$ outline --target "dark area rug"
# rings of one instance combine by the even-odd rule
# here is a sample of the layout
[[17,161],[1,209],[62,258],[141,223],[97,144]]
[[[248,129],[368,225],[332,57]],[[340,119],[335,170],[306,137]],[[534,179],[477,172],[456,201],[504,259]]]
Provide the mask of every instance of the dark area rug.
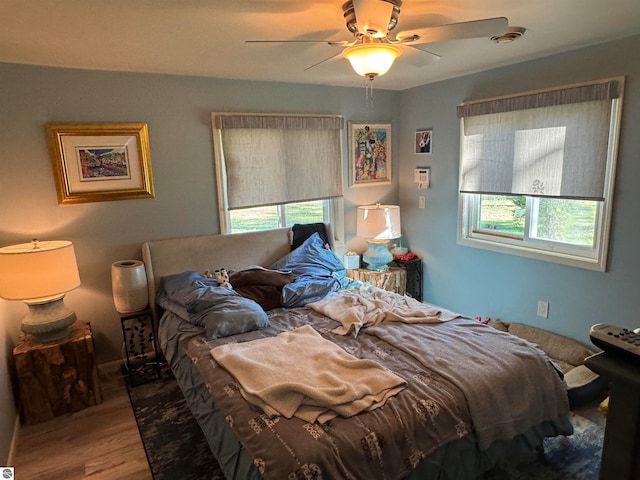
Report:
[[[181,392],[169,369],[163,369],[161,379],[129,388],[129,394],[154,480],[224,480],[223,473],[210,451],[203,433],[187,407]],[[571,437],[558,437],[545,439],[545,462],[533,457],[529,461],[507,462],[485,475],[485,480],[593,480],[598,479],[604,431],[605,417],[598,411],[596,404],[581,409],[573,413],[574,433]]]
[[224,480],[224,476],[208,445],[203,433],[187,406],[181,391],[170,370],[163,367],[160,379],[135,386],[127,385],[130,399],[154,480]]
[[599,412],[596,404],[573,412],[572,417],[574,428],[574,434],[570,436],[561,436],[544,439],[544,457],[543,461],[536,457],[528,461],[522,461],[512,464],[508,463],[501,465],[485,476],[487,480],[597,480],[599,477],[604,431],[606,420],[603,414]]

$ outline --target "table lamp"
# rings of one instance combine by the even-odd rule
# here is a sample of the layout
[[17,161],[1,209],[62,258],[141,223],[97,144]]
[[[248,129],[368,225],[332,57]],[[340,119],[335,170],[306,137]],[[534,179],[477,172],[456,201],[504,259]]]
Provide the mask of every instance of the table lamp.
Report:
[[80,280],[73,245],[70,241],[34,241],[0,248],[0,297],[9,300],[22,300],[29,308],[29,312],[22,321],[21,328],[24,333],[33,335],[35,342],[51,342],[61,339],[71,333],[70,327],[76,320],[76,314],[64,304],[64,297],[67,292],[80,286]]
[[367,269],[377,271],[384,271],[388,270],[388,263],[392,261],[393,257],[388,248],[389,240],[401,237],[400,211],[399,206],[391,205],[377,205],[359,206],[357,210],[357,217],[356,236],[367,239],[368,250],[363,253],[363,261],[368,264]]

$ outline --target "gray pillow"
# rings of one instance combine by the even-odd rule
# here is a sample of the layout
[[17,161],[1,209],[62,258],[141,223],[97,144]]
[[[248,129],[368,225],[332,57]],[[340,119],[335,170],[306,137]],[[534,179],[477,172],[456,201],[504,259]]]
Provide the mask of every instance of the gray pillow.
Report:
[[158,290],[156,296],[156,303],[164,309],[173,313],[183,319],[188,321],[189,317],[187,310],[187,300],[200,288],[205,288],[211,286],[217,286],[218,282],[214,279],[207,278],[194,271],[185,271],[178,274],[169,275],[161,278]]
[[206,278],[195,272],[187,271],[179,274],[163,277],[157,297],[158,304],[164,308],[176,314],[188,322],[203,328],[208,339],[212,339],[242,333],[269,326],[269,321],[265,312],[255,301],[241,296],[235,291],[219,286],[215,280]]
[[267,314],[257,302],[241,296],[234,291],[220,287],[209,287],[200,297],[189,303],[187,310],[189,317],[189,322],[204,328],[207,339],[213,339],[246,332],[270,326]]

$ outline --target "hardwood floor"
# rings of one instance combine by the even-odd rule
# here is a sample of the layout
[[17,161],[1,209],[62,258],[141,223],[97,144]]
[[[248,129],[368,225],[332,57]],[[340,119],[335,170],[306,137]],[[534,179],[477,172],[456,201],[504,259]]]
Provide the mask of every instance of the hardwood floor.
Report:
[[37,425],[22,426],[19,433],[14,461],[15,477],[24,480],[52,480],[105,479],[151,480],[152,476],[130,404],[126,387],[121,377],[109,379],[101,379],[102,403],[96,406]]

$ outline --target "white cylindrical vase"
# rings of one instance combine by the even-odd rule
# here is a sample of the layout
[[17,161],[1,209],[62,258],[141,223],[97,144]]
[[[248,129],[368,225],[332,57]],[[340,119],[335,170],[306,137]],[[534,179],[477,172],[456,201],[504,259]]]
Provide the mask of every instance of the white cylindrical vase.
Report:
[[112,289],[114,304],[117,311],[121,313],[125,313],[136,312],[144,309],[148,304],[148,295],[146,274],[144,263],[138,260],[121,260],[112,264],[111,272],[112,280]]

